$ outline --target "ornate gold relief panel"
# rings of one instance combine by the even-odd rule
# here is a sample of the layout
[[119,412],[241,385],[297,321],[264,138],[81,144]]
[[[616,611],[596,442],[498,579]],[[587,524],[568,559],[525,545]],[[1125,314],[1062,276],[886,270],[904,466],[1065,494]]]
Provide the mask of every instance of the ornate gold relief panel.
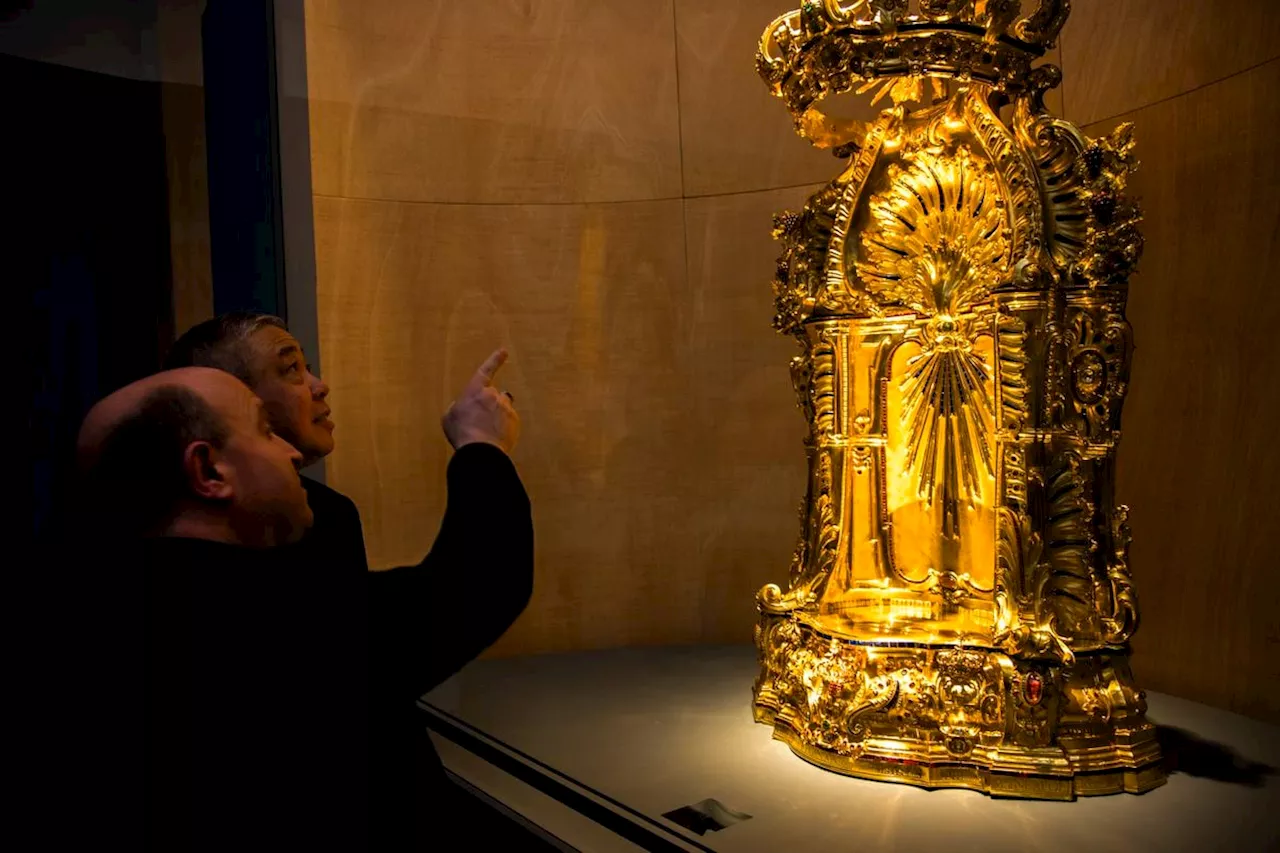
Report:
[[[996,443],[990,410],[994,399],[993,363],[994,349],[991,335],[976,335],[968,344],[964,357],[968,375],[956,364],[927,365],[929,359],[942,360],[913,340],[895,350],[890,381],[886,383],[887,439],[886,479],[888,520],[892,530],[891,564],[898,578],[915,586],[928,583],[931,573],[957,576],[955,582],[990,593],[993,576],[993,548]],[[935,386],[922,388],[921,375],[932,369]]]
[[852,375],[833,384],[849,405],[837,408],[839,441],[849,444],[851,508],[839,582],[825,586],[821,609],[828,627],[854,637],[871,636],[927,641],[944,637],[959,641],[990,640],[997,486],[998,374],[992,293],[1015,278],[1014,248],[1036,229],[1018,220],[1019,204],[1026,205],[1024,162],[1012,156],[998,169],[988,150],[1006,151],[1012,139],[985,105],[985,87],[967,87],[939,106],[904,120],[901,110],[887,112],[836,184],[841,187],[814,307],[818,310],[851,312],[856,318],[823,324],[844,329],[840,363]]
[[1061,332],[1060,355],[1066,366],[1063,376],[1065,387],[1060,393],[1065,400],[1064,425],[1071,433],[1087,441],[1112,444],[1119,430],[1121,409],[1128,386],[1129,364],[1132,348],[1130,327],[1121,308],[1112,301],[1083,296],[1069,297]]

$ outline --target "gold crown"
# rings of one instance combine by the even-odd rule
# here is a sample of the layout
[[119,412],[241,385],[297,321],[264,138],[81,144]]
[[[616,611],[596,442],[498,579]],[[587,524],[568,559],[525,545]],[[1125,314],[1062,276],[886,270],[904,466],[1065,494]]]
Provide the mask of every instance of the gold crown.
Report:
[[924,78],[947,78],[982,83],[1011,96],[1056,85],[1060,78],[1056,68],[1032,76],[1031,63],[1052,47],[1070,12],[1070,0],[852,0],[803,0],[800,8],[779,17],[765,30],[757,57],[757,68],[776,96],[784,99],[802,131],[816,120],[814,104],[823,99],[885,78],[909,78],[906,85],[891,86],[887,89],[898,102],[919,96]]

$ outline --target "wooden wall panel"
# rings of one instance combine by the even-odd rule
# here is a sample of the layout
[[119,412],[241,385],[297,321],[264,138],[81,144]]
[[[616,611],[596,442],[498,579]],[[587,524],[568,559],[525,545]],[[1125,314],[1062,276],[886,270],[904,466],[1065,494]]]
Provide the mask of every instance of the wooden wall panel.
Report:
[[[1135,642],[1135,668],[1145,687],[1280,721],[1280,576],[1275,567],[1276,483],[1280,481],[1280,373],[1274,348],[1280,313],[1277,273],[1280,262],[1280,128],[1273,101],[1280,86],[1280,59],[1229,80],[1121,117],[1136,123],[1141,168],[1133,183],[1145,210],[1146,252],[1132,284],[1128,312],[1137,344],[1120,454],[1118,498],[1132,506],[1133,562],[1144,621]],[[1111,130],[1115,120],[1085,128],[1095,136]]]
[[203,87],[176,83],[160,83],[160,92],[165,139],[170,254],[173,288],[173,318],[175,334],[179,335],[198,323],[213,316],[213,292]]
[[535,651],[698,640],[702,582],[695,559],[703,533],[701,509],[691,497],[705,473],[698,422],[690,415],[698,395],[689,370],[694,299],[685,283],[680,201],[608,205],[448,206],[320,199],[316,203],[321,334],[337,427],[337,450],[330,458],[330,482],[356,499],[364,517],[371,561],[376,568],[418,560],[433,541],[445,497],[443,477],[450,452],[439,426],[440,415],[479,362],[497,345],[509,345],[512,356],[499,381],[514,394],[525,429],[515,457],[533,502],[537,537],[537,592],[527,615],[505,641],[507,650]]
[[1106,119],[1182,94],[1280,56],[1280,15],[1273,0],[1075,0],[1061,38],[1063,57],[1068,71],[1065,87],[1067,118],[1082,125]]
[[201,34],[201,3],[196,0],[169,0],[156,5],[155,34],[165,148],[170,236],[170,257],[173,281],[173,318],[176,335],[213,315],[213,296]]
[[416,560],[430,546],[444,504],[443,477],[450,453],[438,427],[439,414],[489,348],[507,342],[513,355],[502,376],[523,415],[524,433],[515,457],[533,501],[537,534],[537,592],[528,612],[494,652],[502,654],[659,643],[748,641],[754,618],[753,594],[764,582],[784,580],[799,524],[795,511],[804,486],[803,423],[794,403],[787,366],[795,345],[772,330],[770,214],[803,201],[806,189],[688,202],[689,275],[684,268],[681,201],[591,206],[447,206],[316,199],[322,333],[339,443],[328,467],[330,481],[361,506],[372,564],[380,568]]
[[817,186],[685,201],[688,254],[688,286],[694,307],[687,334],[691,346],[686,369],[697,392],[690,401],[689,416],[695,425],[695,486],[684,498],[690,518],[698,526],[697,546],[688,556],[688,569],[702,580],[702,642],[749,642],[756,617],[753,595],[766,583],[785,583],[800,526],[797,509],[805,488],[804,420],[792,389],[788,362],[799,351],[795,341],[770,328],[774,310],[771,279],[779,246],[769,238],[773,213],[800,208]]
[[601,3],[590,0],[531,0],[519,3],[461,3],[454,0],[374,0],[358,3],[335,0],[311,0],[306,7],[308,68],[313,137],[324,142],[313,162],[313,188],[320,195],[440,202],[575,202],[676,198],[681,194],[673,19],[670,0],[641,3]]
[[[838,161],[797,136],[784,102],[772,96],[755,69],[755,56],[762,33],[777,16],[798,7],[794,0],[675,0],[680,88],[680,109],[685,191],[687,195],[703,195],[791,186],[829,180],[841,171]],[[877,111],[865,106],[850,115],[871,118]],[[858,99],[864,105],[869,96]]]

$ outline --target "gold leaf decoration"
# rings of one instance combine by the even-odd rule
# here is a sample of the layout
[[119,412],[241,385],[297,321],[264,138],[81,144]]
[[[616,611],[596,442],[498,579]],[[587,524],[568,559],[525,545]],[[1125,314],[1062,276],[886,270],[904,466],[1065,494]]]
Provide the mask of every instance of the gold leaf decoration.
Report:
[[931,319],[921,336],[922,353],[911,359],[901,385],[904,395],[904,425],[909,435],[908,465],[916,473],[919,496],[928,503],[942,498],[944,534],[958,536],[960,503],[972,504],[981,493],[980,477],[994,474],[988,439],[994,414],[989,384],[992,369],[973,347],[973,324],[967,313],[1009,274],[1006,216],[994,170],[962,147],[946,158],[925,149],[904,156],[905,165],[889,169],[889,186],[870,200],[871,226],[862,235],[863,260],[856,263],[857,273],[867,290],[881,301],[897,303]]
[[872,224],[862,235],[863,260],[856,263],[857,273],[869,292],[883,301],[898,302],[922,315],[955,317],[986,297],[1001,279],[1009,275],[1008,246],[1003,202],[992,166],[976,161],[963,145],[949,158],[925,151],[905,155],[906,166],[889,169],[889,187],[870,201]]

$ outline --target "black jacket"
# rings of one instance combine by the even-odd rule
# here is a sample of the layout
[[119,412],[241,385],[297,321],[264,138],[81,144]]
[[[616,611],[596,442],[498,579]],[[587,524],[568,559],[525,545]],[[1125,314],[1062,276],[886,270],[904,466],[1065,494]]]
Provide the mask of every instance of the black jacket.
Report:
[[48,594],[51,671],[41,702],[51,731],[44,749],[50,803],[66,803],[67,825],[48,827],[50,844],[80,836],[117,849],[180,850],[414,850],[414,830],[428,828],[449,806],[441,769],[415,707],[417,699],[478,655],[505,631],[526,606],[532,591],[533,547],[529,502],[510,459],[494,446],[469,445],[457,451],[448,469],[448,505],[435,544],[421,564],[382,572],[367,572],[359,516],[350,500],[319,484],[308,483],[317,525],[299,545],[258,551],[198,540],[168,538],[101,549],[94,541],[79,543]]
[[332,489],[304,478],[315,521],[305,540],[293,548],[293,558],[305,565],[339,565],[363,572],[368,579],[370,656],[370,821],[379,849],[395,849],[393,842],[447,812],[452,791],[416,706],[417,700],[481,654],[505,632],[526,607],[533,590],[533,533],[529,501],[510,459],[493,445],[466,445],[456,453],[448,469],[448,504],[432,549],[418,565],[368,572],[360,515],[352,500]]

